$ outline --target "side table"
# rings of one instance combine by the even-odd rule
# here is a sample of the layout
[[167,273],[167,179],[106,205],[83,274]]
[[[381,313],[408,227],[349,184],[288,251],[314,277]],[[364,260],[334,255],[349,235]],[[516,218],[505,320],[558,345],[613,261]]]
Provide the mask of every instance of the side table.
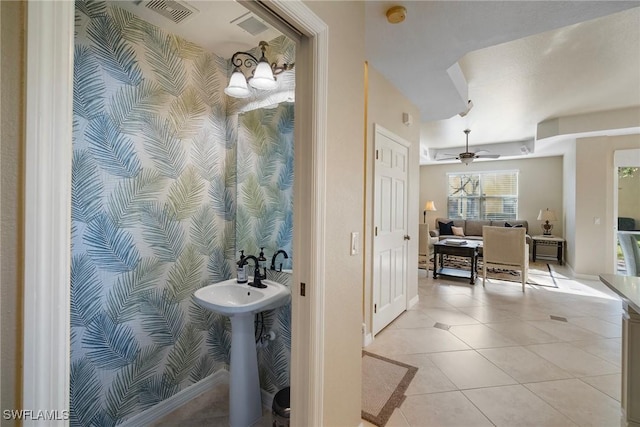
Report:
[[560,265],[564,264],[563,263],[563,256],[565,239],[557,236],[549,235],[538,235],[533,237],[532,235],[533,247],[532,259],[535,263],[537,254],[537,246],[553,246],[557,248],[557,260]]

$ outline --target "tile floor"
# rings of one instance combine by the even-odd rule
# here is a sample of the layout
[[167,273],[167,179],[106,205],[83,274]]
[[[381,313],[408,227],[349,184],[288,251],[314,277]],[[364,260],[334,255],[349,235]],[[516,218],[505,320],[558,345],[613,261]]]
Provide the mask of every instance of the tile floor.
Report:
[[418,371],[406,393],[407,397],[388,422],[387,427],[428,426],[620,426],[621,301],[599,281],[572,279],[567,268],[552,263],[558,288],[528,286],[523,295],[519,283],[490,280],[483,290],[480,279],[474,287],[462,280],[434,280],[422,270],[419,281],[419,303],[403,314],[379,334],[366,350],[419,367]]
[[[566,268],[552,263],[558,288],[528,286],[523,294],[519,283],[489,280],[484,290],[479,279],[475,287],[462,280],[431,279],[421,269],[419,283],[419,302],[376,336],[368,351],[408,363],[419,368],[406,393],[407,397],[388,422],[387,427],[428,426],[581,426],[618,427],[620,423],[621,301],[599,281],[572,280]],[[228,391],[224,386],[206,393],[158,422],[156,426],[228,426]],[[271,426],[271,414],[266,411],[256,426]],[[364,427],[373,425],[363,420]]]

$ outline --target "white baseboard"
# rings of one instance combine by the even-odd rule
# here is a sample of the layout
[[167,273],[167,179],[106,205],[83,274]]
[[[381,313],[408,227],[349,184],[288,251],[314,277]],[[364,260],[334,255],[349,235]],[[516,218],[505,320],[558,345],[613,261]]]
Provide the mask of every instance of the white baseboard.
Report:
[[[139,414],[124,421],[118,427],[142,427],[147,426],[161,419],[175,410],[204,393],[209,391],[229,379],[229,371],[223,369],[184,389],[165,400]],[[261,389],[262,406],[271,410],[274,395],[266,391]]]
[[229,372],[223,369],[180,391],[169,398],[142,412],[124,421],[118,426],[125,427],[142,427],[147,426],[157,421],[203,393],[208,391],[222,383],[229,378]]
[[369,345],[373,342],[373,337],[371,333],[368,333],[364,335],[363,340],[363,348],[368,346]]
[[408,309],[410,309],[414,306],[419,302],[419,295],[415,295],[409,302],[408,307]]

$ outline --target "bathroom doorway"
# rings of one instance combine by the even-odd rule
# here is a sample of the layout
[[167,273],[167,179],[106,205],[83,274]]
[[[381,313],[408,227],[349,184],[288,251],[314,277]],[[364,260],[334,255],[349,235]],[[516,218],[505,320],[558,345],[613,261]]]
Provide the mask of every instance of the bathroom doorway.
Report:
[[[28,6],[28,57],[31,65],[28,70],[27,111],[27,195],[25,228],[40,231],[26,235],[25,263],[31,266],[25,277],[24,380],[23,404],[27,407],[68,408],[68,396],[58,390],[68,390],[69,372],[69,266],[69,240],[63,236],[69,228],[70,190],[67,179],[71,173],[70,159],[63,156],[71,151],[71,134],[66,124],[71,122],[71,69],[65,59],[71,58],[73,34],[73,4],[65,2],[30,2]],[[304,151],[315,150],[324,146],[323,132],[326,118],[319,113],[326,108],[326,93],[318,89],[326,87],[326,26],[299,2],[271,5],[291,22],[305,29],[305,44],[298,49],[302,52],[298,67],[316,70],[295,90],[304,96],[299,109],[306,125],[296,130],[308,144]],[[296,409],[292,416],[300,424],[314,424],[321,411],[321,361],[309,357],[310,344],[320,350],[324,347],[319,332],[323,314],[322,310],[309,310],[310,306],[323,306],[323,300],[302,301],[298,309],[294,298],[293,318],[306,338],[293,345],[295,360],[292,385],[298,383],[300,405],[292,404]],[[294,241],[306,241],[321,249],[323,236],[317,233],[316,221],[322,221],[322,197],[312,195],[311,187],[322,188],[325,164],[313,164],[313,156],[305,156],[300,165],[310,172],[296,191],[301,193],[300,206],[306,205],[294,223]],[[321,283],[314,268],[320,257],[306,245],[298,245],[297,258],[302,268],[294,270],[294,282]],[[57,86],[56,108],[49,102],[35,102],[48,96],[50,79],[61,83]],[[39,223],[37,212],[50,212],[53,225],[49,228]],[[55,145],[57,153],[42,157],[33,153],[48,153]],[[301,223],[307,224],[307,231],[297,232]],[[53,249],[44,254],[37,249],[44,247]],[[59,196],[54,199],[41,196],[54,193]],[[49,295],[46,304],[42,304],[42,295]],[[43,340],[43,331],[47,331],[47,339]]]

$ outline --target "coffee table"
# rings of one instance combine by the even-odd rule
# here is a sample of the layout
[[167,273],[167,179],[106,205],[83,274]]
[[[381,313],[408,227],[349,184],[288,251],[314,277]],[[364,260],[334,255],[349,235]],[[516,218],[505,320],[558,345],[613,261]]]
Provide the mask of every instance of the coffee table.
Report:
[[[475,284],[477,273],[477,262],[479,250],[482,246],[482,241],[470,241],[468,239],[464,245],[459,245],[447,244],[445,240],[434,243],[434,258],[433,279],[437,278],[439,275],[452,277],[465,278],[470,278],[470,284]],[[470,258],[470,270],[443,267],[443,255],[453,255],[461,257]],[[438,268],[438,259],[442,267]]]

